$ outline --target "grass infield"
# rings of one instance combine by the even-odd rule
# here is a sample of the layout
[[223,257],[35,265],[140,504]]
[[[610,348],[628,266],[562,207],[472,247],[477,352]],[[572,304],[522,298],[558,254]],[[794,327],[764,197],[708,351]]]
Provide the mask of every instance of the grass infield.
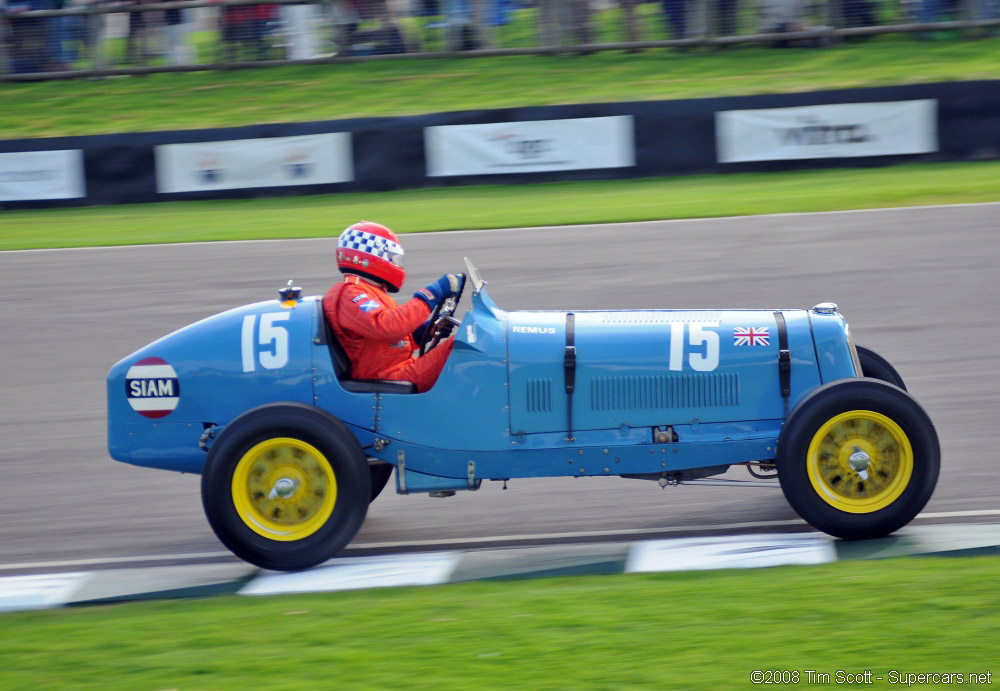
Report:
[[650,49],[638,54],[603,52],[590,55],[533,56],[463,59],[413,59],[347,64],[306,65],[265,69],[164,74],[135,77],[29,83],[0,83],[0,139],[232,126],[236,125],[402,115],[484,108],[692,98],[821,90],[886,85],[1000,78],[1000,37],[975,40],[921,41],[897,34],[821,49],[742,46],[726,51],[698,49],[681,53],[665,49]]
[[760,174],[746,174],[503,186],[477,186],[231,201],[177,202],[157,204],[0,212],[0,250],[59,247],[332,236],[351,223],[366,217],[387,224],[398,232],[554,225],[839,210],[883,207],[1000,201],[1000,162],[908,165],[888,168],[823,170]]
[[870,673],[874,687],[890,688],[889,674],[956,673],[970,685],[970,675],[1000,674],[994,647],[1000,632],[999,557],[916,558],[746,570],[560,578],[258,598],[246,597],[114,605],[0,615],[0,669],[5,688],[58,689],[248,689],[362,688],[379,689],[579,689],[750,688],[754,669],[798,674],[796,687],[812,685],[807,674]]

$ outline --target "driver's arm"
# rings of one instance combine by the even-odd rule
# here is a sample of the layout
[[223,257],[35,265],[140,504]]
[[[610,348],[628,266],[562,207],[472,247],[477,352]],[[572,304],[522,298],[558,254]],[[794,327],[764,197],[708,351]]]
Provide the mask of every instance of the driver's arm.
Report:
[[412,340],[416,343],[420,343],[423,335],[427,330],[427,329],[432,328],[431,325],[430,319],[428,318],[413,331],[411,335]]
[[414,298],[398,306],[387,306],[372,298],[360,284],[345,284],[339,308],[335,316],[341,327],[373,341],[385,343],[393,343],[410,336],[415,329],[424,322],[442,300],[455,292],[459,285],[459,279],[455,275],[447,274],[415,293]]
[[429,317],[430,310],[425,302],[419,299],[412,299],[397,307],[386,306],[373,299],[361,289],[349,293],[341,303],[337,316],[341,328],[373,341],[384,343],[393,343],[410,336],[413,331]]

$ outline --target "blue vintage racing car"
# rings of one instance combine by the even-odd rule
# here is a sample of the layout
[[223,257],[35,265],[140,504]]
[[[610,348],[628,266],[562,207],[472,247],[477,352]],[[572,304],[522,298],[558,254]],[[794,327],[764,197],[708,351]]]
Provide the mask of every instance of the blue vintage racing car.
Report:
[[538,477],[609,476],[655,480],[662,486],[700,482],[743,464],[757,478],[776,479],[792,507],[812,526],[845,540],[884,536],[910,522],[929,500],[939,473],[940,449],[933,423],[886,359],[853,343],[847,323],[830,302],[809,309],[763,310],[505,311],[492,302],[475,267],[466,259],[472,306],[458,322],[453,315],[461,295],[441,303],[431,318],[455,324],[455,346],[434,388],[419,395],[408,382],[353,379],[350,362],[325,321],[320,297],[304,297],[290,283],[275,299],[216,314],[164,337],[117,362],[108,375],[109,452],[114,459],[142,466],[201,474],[204,510],[217,537],[239,557],[263,568],[297,571],[335,556],[357,533],[373,500],[395,470],[397,492],[442,495],[479,488],[483,481]]

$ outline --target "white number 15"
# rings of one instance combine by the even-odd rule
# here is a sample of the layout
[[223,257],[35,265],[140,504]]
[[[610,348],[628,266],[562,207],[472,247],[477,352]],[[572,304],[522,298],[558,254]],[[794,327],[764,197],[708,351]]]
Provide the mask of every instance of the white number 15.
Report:
[[[257,360],[264,369],[277,369],[286,365],[289,359],[288,336],[287,328],[274,323],[287,320],[292,316],[290,312],[260,314],[259,329],[255,329],[258,315],[248,315],[243,318],[241,337],[242,367],[244,372],[255,372]],[[255,345],[259,344],[268,348],[258,351]],[[258,331],[256,343],[254,337],[254,330]]]
[[688,326],[688,344],[695,349],[704,346],[704,353],[698,352],[688,352],[688,358],[689,365],[693,370],[702,372],[713,371],[719,366],[720,344],[719,333],[705,329],[719,326],[719,322],[694,322],[686,324],[682,322],[671,322],[669,365],[670,371],[682,371],[684,364],[684,355],[685,345],[684,334],[685,326]]

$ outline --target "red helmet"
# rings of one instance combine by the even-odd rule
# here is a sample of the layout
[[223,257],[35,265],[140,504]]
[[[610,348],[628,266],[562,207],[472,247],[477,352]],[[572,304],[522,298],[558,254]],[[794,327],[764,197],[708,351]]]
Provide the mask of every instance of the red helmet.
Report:
[[356,274],[375,280],[386,285],[388,292],[398,292],[405,279],[405,270],[402,266],[404,251],[394,232],[385,226],[370,221],[362,221],[352,225],[343,231],[338,240],[337,255],[337,264],[341,272]]

